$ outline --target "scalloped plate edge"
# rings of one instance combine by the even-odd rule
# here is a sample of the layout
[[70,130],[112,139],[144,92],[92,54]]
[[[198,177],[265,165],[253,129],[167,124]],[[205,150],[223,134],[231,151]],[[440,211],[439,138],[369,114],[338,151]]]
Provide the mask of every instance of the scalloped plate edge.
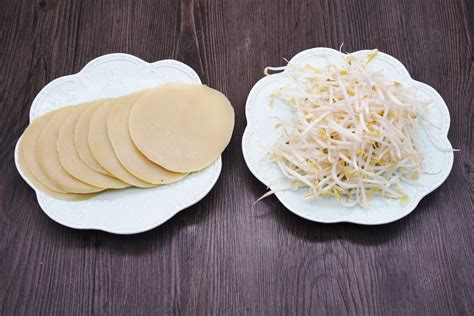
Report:
[[[335,223],[344,223],[344,222],[363,225],[378,225],[387,224],[398,220],[408,215],[413,212],[422,199],[442,185],[446,180],[452,169],[454,161],[454,155],[451,151],[447,156],[446,164],[441,172],[443,173],[438,182],[431,187],[423,194],[416,196],[410,203],[410,207],[396,216],[391,218],[379,221],[360,221],[356,219],[349,219],[342,217],[333,220],[329,220],[324,218],[311,218],[305,215],[281,198],[279,192],[274,193],[279,201],[290,211],[296,215],[311,221],[328,224]],[[254,167],[252,163],[249,163],[250,159],[249,154],[246,149],[246,145],[248,141],[253,127],[252,123],[253,119],[250,113],[250,107],[255,106],[254,101],[258,93],[261,86],[265,85],[281,76],[283,72],[264,77],[257,81],[251,90],[248,96],[245,108],[247,123],[242,139],[242,148],[244,159],[251,173],[261,182],[269,188],[269,184],[260,173],[258,169]],[[413,79],[406,68],[398,59],[380,51],[377,55],[390,61],[395,65],[397,69],[410,79],[412,83],[422,89],[427,90],[437,98],[439,103],[442,107],[447,123],[445,127],[441,132],[444,137],[443,142],[448,144],[452,149],[452,146],[448,138],[448,134],[450,125],[450,117],[449,110],[444,100],[438,92],[432,87],[426,84]],[[329,54],[343,57],[347,55],[331,48],[317,47],[300,52],[290,59],[289,63],[298,63],[310,58],[323,54]],[[351,55],[365,54],[371,50],[362,50],[351,53]]]
[[[216,170],[212,175],[209,184],[201,194],[188,202],[185,207],[178,208],[169,212],[166,217],[162,218],[158,221],[145,226],[140,227],[140,229],[131,229],[125,230],[115,229],[98,225],[94,225],[90,223],[85,225],[78,225],[72,222],[66,222],[62,219],[57,218],[54,213],[49,208],[45,202],[45,198],[53,199],[35,188],[24,174],[18,163],[18,147],[21,137],[20,137],[15,145],[14,154],[14,160],[18,172],[23,179],[35,192],[38,203],[41,209],[50,219],[59,224],[70,228],[82,230],[97,230],[115,234],[127,235],[145,232],[155,228],[163,224],[180,212],[190,207],[198,202],[208,195],[217,182],[222,170],[222,161],[221,156],[212,164],[208,168],[216,168]],[[82,76],[97,63],[106,61],[112,58],[122,58],[128,60],[133,60],[138,63],[147,66],[174,65],[187,70],[187,75],[191,76],[194,81],[201,83],[200,79],[196,72],[189,66],[179,61],[172,59],[164,59],[149,63],[133,55],[122,53],[113,53],[97,57],[88,62],[81,70],[76,73],[56,78],[43,87],[33,100],[29,113],[29,122],[38,117],[35,113],[40,105],[47,92],[65,81],[78,78]]]

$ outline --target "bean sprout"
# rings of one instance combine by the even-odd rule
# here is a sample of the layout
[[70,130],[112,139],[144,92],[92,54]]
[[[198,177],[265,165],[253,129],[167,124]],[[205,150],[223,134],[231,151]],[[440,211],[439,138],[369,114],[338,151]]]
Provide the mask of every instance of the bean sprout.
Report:
[[429,104],[416,99],[414,92],[395,81],[388,81],[380,71],[375,71],[366,66],[376,57],[378,50],[368,53],[368,60],[362,60],[348,54],[342,66],[329,65],[323,68],[318,68],[308,65],[302,67],[290,64],[284,67],[267,67],[264,72],[280,70],[290,79],[291,84],[275,91],[271,97],[271,102],[278,100],[291,108],[293,116],[290,122],[279,122],[278,127],[283,130],[282,136],[271,151],[269,159],[277,164],[284,176],[290,180],[293,189],[304,187],[309,188],[305,198],[317,198],[331,196],[337,199],[342,205],[350,207],[356,205],[367,208],[372,197],[376,195],[398,199],[404,204],[409,198],[400,185],[401,181],[408,179],[415,180],[419,177],[423,163],[423,157],[417,146],[417,128]]

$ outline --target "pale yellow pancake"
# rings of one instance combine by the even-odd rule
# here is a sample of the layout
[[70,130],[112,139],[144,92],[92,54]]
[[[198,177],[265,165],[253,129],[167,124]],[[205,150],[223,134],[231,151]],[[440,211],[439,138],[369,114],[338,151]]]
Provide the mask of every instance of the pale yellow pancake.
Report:
[[69,193],[90,193],[102,191],[104,189],[90,185],[75,178],[68,173],[62,166],[59,159],[57,148],[57,142],[61,125],[66,120],[74,106],[62,108],[56,112],[40,133],[37,145],[37,158],[40,166],[52,183],[56,186]]
[[[51,190],[47,187],[42,184],[32,173],[25,161],[24,156],[22,150],[18,151],[18,163],[23,173],[34,187],[49,196],[57,199],[69,201],[79,201],[89,199],[97,194],[84,194],[64,193],[56,192]],[[20,141],[19,149],[22,147],[23,137]]]
[[89,102],[84,104],[80,105],[73,109],[68,117],[62,125],[59,131],[57,146],[59,159],[64,169],[74,177],[84,182],[97,187],[105,189],[111,188],[115,189],[128,187],[129,185],[113,177],[101,173],[89,168],[80,158],[76,149],[74,142],[75,128],[77,121],[82,113],[89,105],[94,104],[94,102]]
[[86,110],[82,112],[76,124],[75,131],[74,140],[75,146],[79,156],[84,163],[91,169],[109,176],[112,175],[102,167],[95,159],[91,153],[88,140],[90,119],[92,115],[95,111],[105,100],[97,100],[94,104],[90,104]]
[[204,85],[188,84],[165,84],[148,92],[137,101],[132,108],[129,119],[129,132],[134,143],[141,152],[149,159],[155,163],[171,171],[178,172],[191,172],[199,170],[209,165],[218,158],[230,141],[234,125],[234,110],[228,99],[221,93]]
[[27,166],[34,179],[41,183],[43,187],[47,188],[48,190],[60,193],[66,193],[66,192],[52,183],[48,177],[43,171],[40,166],[37,159],[37,146],[38,138],[43,129],[55,113],[55,111],[46,114],[38,118],[31,122],[24,132],[21,138],[22,139],[19,146],[19,151],[23,157],[24,165]]
[[143,155],[135,146],[130,137],[128,129],[129,113],[136,100],[143,95],[146,91],[142,91],[119,98],[115,100],[111,100],[111,110],[107,121],[108,135],[116,155],[119,160],[126,169],[135,176],[147,182],[155,184],[164,184],[174,182],[183,178],[188,174],[171,172],[152,162]]
[[144,181],[136,177],[127,170],[120,162],[115,154],[114,150],[108,136],[107,125],[107,119],[113,105],[109,100],[96,109],[91,118],[89,126],[89,135],[88,140],[90,149],[93,156],[102,167],[115,177],[125,182],[138,187],[151,187],[155,185]]

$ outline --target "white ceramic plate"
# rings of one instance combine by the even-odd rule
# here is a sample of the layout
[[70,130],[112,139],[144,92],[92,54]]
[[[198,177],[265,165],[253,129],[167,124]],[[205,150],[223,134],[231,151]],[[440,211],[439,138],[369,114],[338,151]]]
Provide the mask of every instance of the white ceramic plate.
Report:
[[[371,225],[388,223],[399,219],[411,213],[423,197],[434,190],[443,183],[451,171],[453,163],[453,152],[440,152],[429,140],[428,136],[420,130],[421,151],[425,153],[424,170],[437,174],[431,175],[422,175],[418,181],[419,186],[404,185],[404,189],[409,196],[409,200],[401,206],[400,200],[374,198],[368,209],[357,207],[347,208],[339,205],[335,199],[328,198],[321,201],[302,199],[307,189],[279,191],[275,194],[287,209],[308,220],[325,223],[348,222]],[[279,132],[275,128],[277,121],[275,117],[285,120],[289,119],[292,114],[286,105],[275,103],[272,107],[268,106],[269,102],[269,95],[275,90],[288,83],[283,73],[269,75],[257,82],[249,94],[246,105],[246,116],[248,124],[244,133],[242,144],[245,161],[253,174],[268,187],[276,190],[280,187],[288,187],[288,181],[284,178],[276,165],[268,161],[268,153],[279,136]],[[405,86],[415,87],[419,98],[432,101],[428,114],[429,120],[440,127],[440,131],[432,130],[441,148],[452,148],[447,136],[450,123],[449,111],[441,96],[431,87],[423,83],[413,80],[404,66],[396,58],[380,52],[375,59],[368,65],[372,68],[382,70],[386,78],[400,82]],[[299,53],[291,59],[290,63],[302,66],[308,63],[319,68],[329,62],[337,65],[343,62],[344,55],[336,50],[325,48],[314,48]],[[352,54],[358,57],[367,58],[368,51],[359,51]]]
[[[146,189],[131,188],[102,193],[87,201],[71,202],[54,199],[37,190],[24,175],[17,161],[18,142],[15,151],[15,162],[19,172],[26,182],[35,190],[40,207],[51,219],[65,226],[81,229],[95,229],[120,234],[131,234],[146,231],[160,225],[182,210],[194,204],[207,195],[218,179],[221,169],[221,158],[217,159],[212,165],[201,171],[191,174],[179,182],[154,188]],[[201,83],[197,74],[189,66],[174,60],[163,60],[152,63],[148,63],[134,56],[126,54],[109,54],[97,58],[88,63],[79,73],[56,79],[43,88],[34,100],[30,110],[30,122],[43,114],[66,105],[79,103],[94,99],[124,95],[138,90],[152,87],[171,82],[194,83]]]

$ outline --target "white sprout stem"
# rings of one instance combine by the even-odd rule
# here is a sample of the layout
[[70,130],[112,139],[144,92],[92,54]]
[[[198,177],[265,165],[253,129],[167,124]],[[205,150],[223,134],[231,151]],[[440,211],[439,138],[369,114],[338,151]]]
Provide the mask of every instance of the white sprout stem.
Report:
[[[417,147],[418,136],[416,132],[418,124],[434,126],[424,118],[426,102],[418,101],[414,91],[404,87],[399,83],[386,80],[382,72],[369,69],[367,65],[376,55],[378,51],[371,51],[366,61],[347,55],[346,64],[339,66],[329,65],[320,68],[308,64],[302,67],[292,64],[282,67],[267,67],[264,73],[283,71],[282,75],[288,79],[289,84],[274,93],[275,98],[289,106],[294,114],[289,121],[280,121],[278,125],[282,128],[282,138],[274,145],[270,158],[275,161],[285,177],[292,181],[292,189],[304,186],[309,189],[305,198],[335,197],[342,205],[349,207],[359,204],[363,208],[369,207],[371,196],[377,196],[402,199],[407,195],[401,189],[400,183],[412,180],[422,173],[423,156]],[[432,135],[428,127],[427,134]]]

